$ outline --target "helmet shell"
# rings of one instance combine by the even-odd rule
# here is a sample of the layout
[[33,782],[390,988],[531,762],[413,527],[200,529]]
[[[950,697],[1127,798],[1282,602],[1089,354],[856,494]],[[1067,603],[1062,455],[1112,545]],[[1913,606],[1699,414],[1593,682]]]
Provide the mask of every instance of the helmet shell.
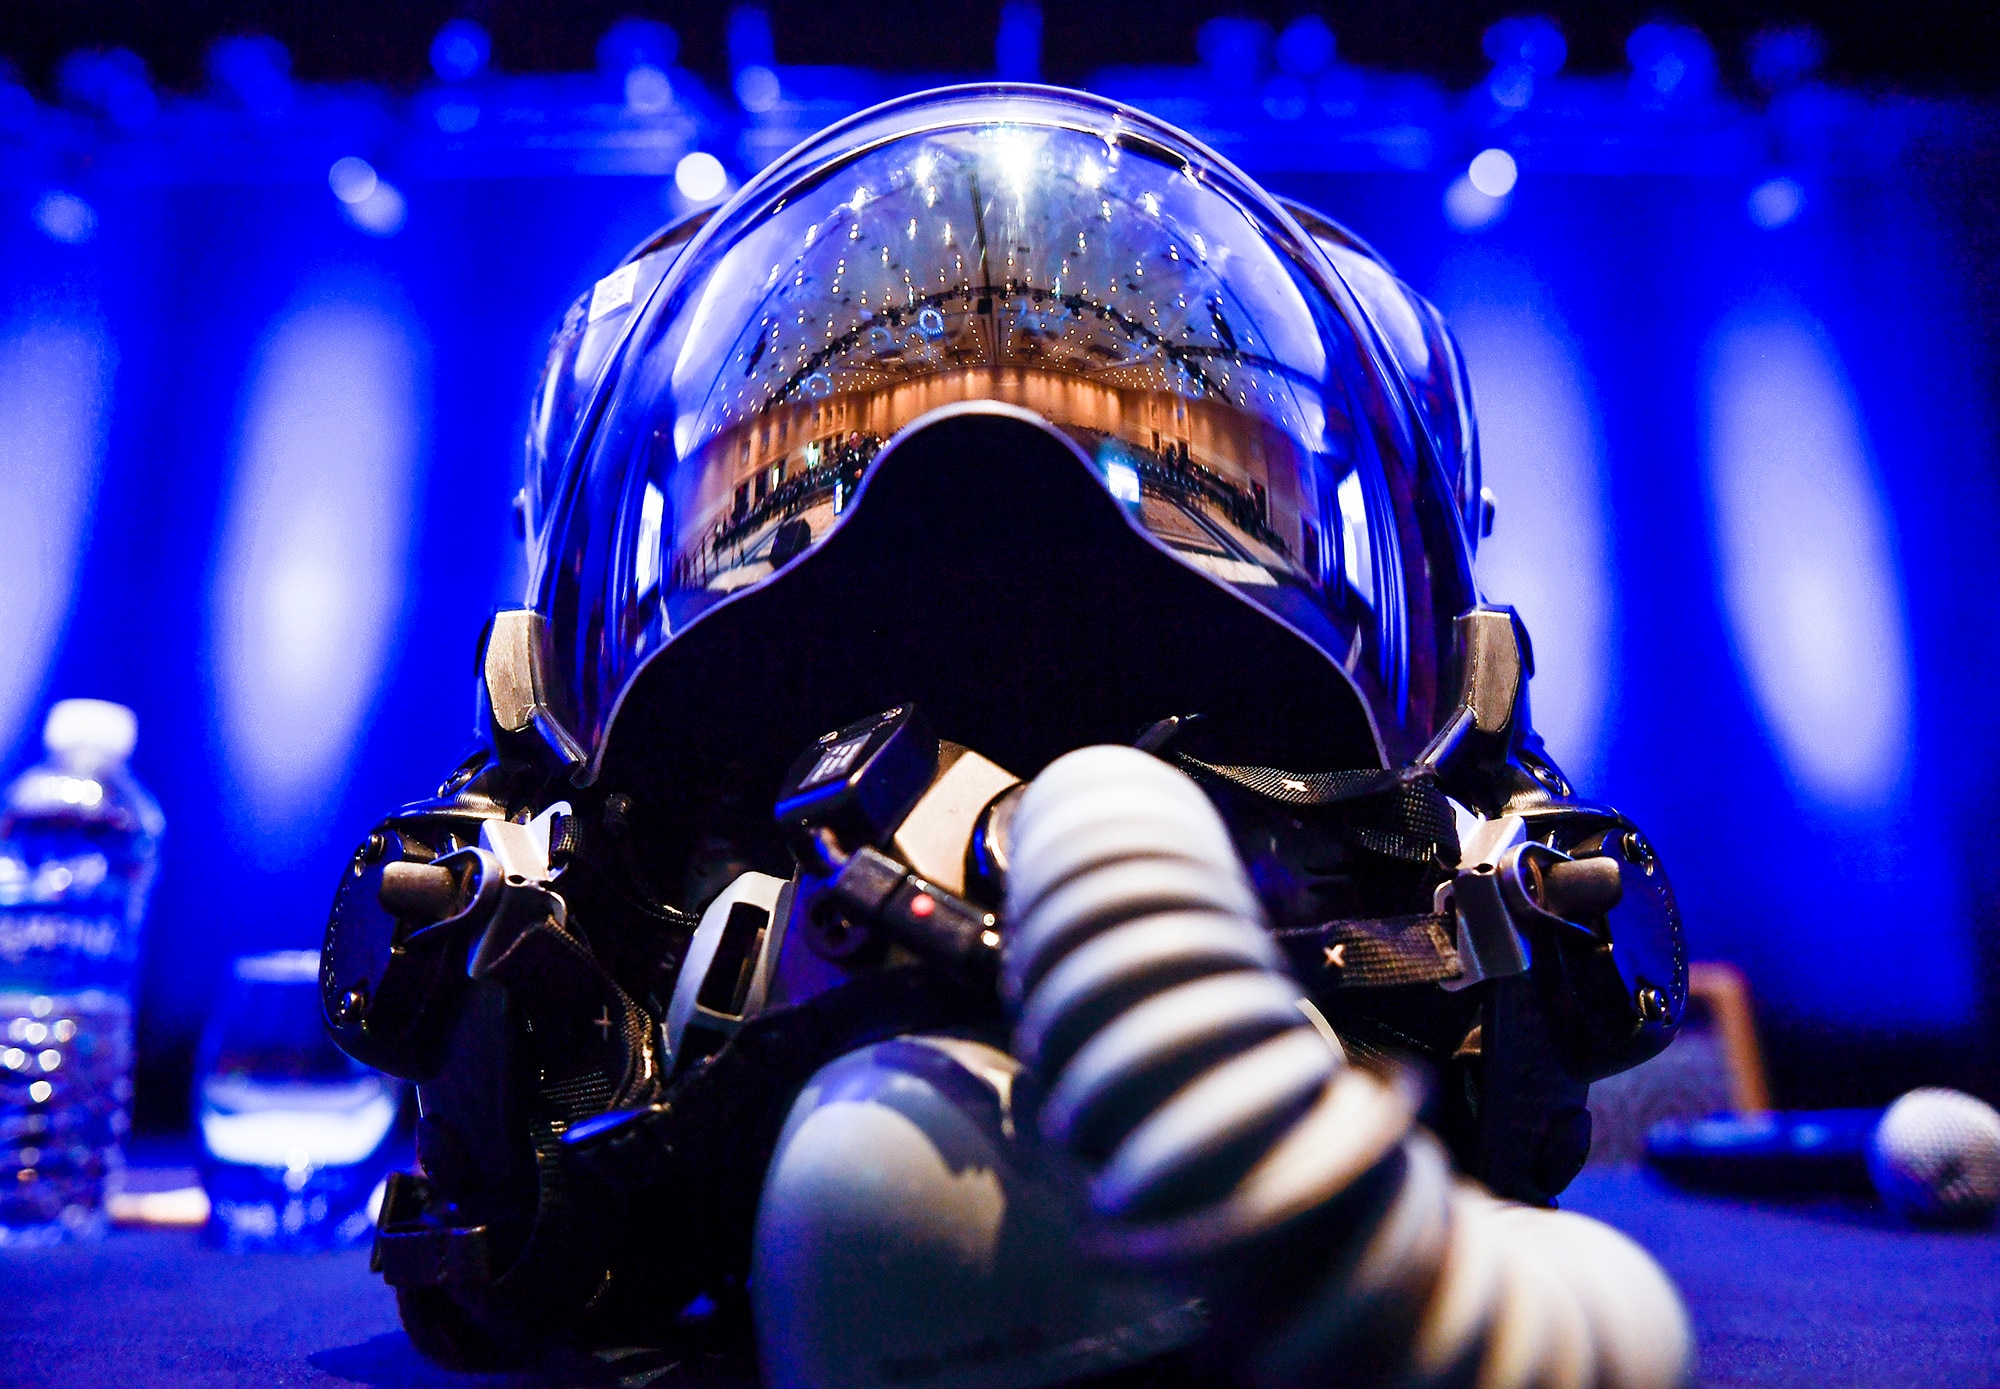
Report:
[[[773,165],[702,225],[636,255],[609,308],[573,310],[545,376],[531,443],[532,600],[550,622],[556,668],[600,771],[608,726],[634,684],[704,624],[731,624],[731,608],[783,577],[870,502],[868,480],[885,447],[945,407],[991,401],[1033,413],[1067,438],[1135,536],[1317,651],[1352,689],[1379,763],[1407,758],[1428,739],[1449,696],[1450,620],[1473,602],[1467,517],[1477,511],[1477,454],[1460,362],[1440,319],[1357,240],[1318,216],[1293,213],[1192,138],[1125,106],[1058,89],[998,84],[942,90],[890,103],[829,129]],[[775,639],[745,626],[743,643]]]

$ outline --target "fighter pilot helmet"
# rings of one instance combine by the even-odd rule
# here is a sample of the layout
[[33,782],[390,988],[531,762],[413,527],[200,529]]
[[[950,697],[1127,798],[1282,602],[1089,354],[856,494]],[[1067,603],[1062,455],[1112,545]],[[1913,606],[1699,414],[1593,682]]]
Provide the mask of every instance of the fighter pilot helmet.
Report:
[[[1177,761],[1214,803],[1293,971],[1354,1057],[1416,1052],[1441,1076],[1429,1117],[1460,1163],[1501,1193],[1544,1202],[1573,1176],[1589,1143],[1583,1086],[1666,1045],[1686,999],[1679,917],[1651,847],[1618,812],[1576,800],[1528,722],[1526,632],[1473,588],[1472,550],[1489,517],[1463,360],[1437,312],[1337,223],[1274,199],[1209,149],[1142,113],[1077,92],[992,84],[924,94],[869,110],[800,145],[724,204],[641,245],[565,317],[534,403],[521,511],[531,574],[527,605],[490,625],[481,655],[481,747],[432,798],[392,813],[357,853],[336,899],[321,969],[329,1025],[351,1055],[420,1084],[424,1175],[391,1189],[376,1255],[430,1354],[477,1361],[497,1338],[625,1333],[617,1288],[652,1305],[745,1273],[752,1216],[769,1228],[787,1187],[758,1188],[788,1102],[830,1058],[879,1038],[940,1028],[1005,1041],[991,970],[1004,943],[1006,798],[1068,752],[1123,742]],[[937,875],[898,828],[961,768],[987,778]],[[850,834],[803,811],[873,769],[903,783]],[[835,937],[889,930],[915,970],[874,969]]]

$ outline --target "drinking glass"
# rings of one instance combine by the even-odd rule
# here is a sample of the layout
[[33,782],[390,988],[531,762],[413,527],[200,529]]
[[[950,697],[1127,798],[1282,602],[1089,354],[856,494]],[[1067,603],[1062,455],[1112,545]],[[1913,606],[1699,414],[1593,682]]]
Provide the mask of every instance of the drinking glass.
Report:
[[234,1250],[261,1247],[316,1248],[351,1245],[370,1235],[389,1164],[389,1141],[400,1102],[400,1083],[362,1066],[339,1051],[326,1035],[317,989],[318,954],[308,951],[279,951],[240,958],[206,1031],[197,1067],[196,1095],[201,1139],[201,1171],[211,1202],[209,1238]]

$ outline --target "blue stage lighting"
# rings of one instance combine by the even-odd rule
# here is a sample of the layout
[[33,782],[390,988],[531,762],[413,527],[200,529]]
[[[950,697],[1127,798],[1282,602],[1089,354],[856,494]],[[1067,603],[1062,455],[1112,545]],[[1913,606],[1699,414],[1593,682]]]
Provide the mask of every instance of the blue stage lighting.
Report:
[[430,48],[430,59],[434,70],[441,80],[454,83],[468,81],[484,72],[490,59],[491,42],[486,30],[475,21],[465,18],[456,18],[447,22],[436,35]]
[[211,581],[208,652],[214,714],[235,818],[244,844],[265,867],[278,867],[319,846],[384,678],[399,645],[421,488],[424,362],[413,325],[386,289],[350,279],[303,298],[278,320],[253,364]]
[[480,105],[475,101],[463,99],[452,99],[438,102],[433,109],[433,120],[441,132],[448,135],[464,134],[476,127],[482,114]]
[[402,230],[407,219],[407,201],[399,189],[385,181],[380,181],[372,193],[360,202],[343,205],[343,211],[352,225],[368,234],[379,237],[392,237]]
[[1816,70],[1824,58],[1825,42],[1819,33],[1809,25],[1795,25],[1761,31],[1748,42],[1747,55],[1753,80],[1766,91],[1776,91],[1795,85]]
[[330,166],[328,176],[329,187],[341,202],[352,205],[366,200],[378,188],[380,180],[373,166],[359,156],[343,156]]
[[1608,735],[1616,720],[1618,575],[1614,561],[1614,521],[1606,480],[1606,451],[1591,373],[1546,288],[1516,261],[1483,248],[1466,248],[1448,260],[1441,274],[1439,299],[1464,347],[1478,396],[1483,472],[1498,501],[1494,532],[1480,547],[1476,574],[1484,596],[1519,607],[1533,634],[1537,669],[1534,690],[1535,722],[1573,779],[1588,792],[1599,787]]
[[760,64],[743,67],[735,76],[734,89],[740,105],[748,112],[759,114],[772,110],[777,104],[781,95],[780,79],[772,68]]
[[1777,229],[1793,222],[1803,209],[1805,198],[1803,187],[1793,177],[1777,176],[1762,182],[1753,189],[1746,201],[1746,212],[1754,224],[1767,230]]
[[1262,20],[1235,16],[1221,16],[1205,22],[1197,33],[1197,48],[1203,63],[1217,84],[1210,97],[1224,101],[1251,91],[1266,67],[1272,39],[1270,28]]
[[1473,187],[1490,198],[1506,198],[1513,190],[1518,180],[1518,168],[1513,156],[1504,149],[1490,148],[1473,157],[1466,175]]
[[1642,25],[1629,36],[1625,50],[1633,69],[1631,83],[1634,96],[1644,105],[1653,106],[1692,101],[1707,97],[1716,85],[1718,70],[1714,52],[1707,40],[1697,29],[1665,21],[1656,21]]
[[1909,636],[1894,538],[1857,404],[1834,346],[1823,328],[1795,302],[1776,298],[1739,313],[1719,327],[1706,356],[1706,466],[1719,588],[1746,684],[1791,781],[1807,801],[1839,811],[1886,810],[1899,800],[1909,769],[1913,719]]
[[1295,121],[1304,117],[1310,109],[1311,88],[1302,79],[1286,74],[1280,74],[1267,81],[1263,89],[1262,104],[1266,114],[1277,120]]
[[129,132],[149,126],[158,113],[158,102],[142,59],[130,51],[120,48],[101,53],[80,51],[67,56],[58,67],[58,85],[65,97],[106,117],[114,126]]
[[331,166],[328,176],[329,184],[350,224],[371,235],[382,237],[393,236],[402,230],[407,217],[407,202],[400,190],[381,178],[371,164],[356,156],[344,156]]
[[1028,0],[1012,0],[1002,6],[996,45],[996,73],[1003,81],[1039,81],[1041,74],[1042,14],[1040,5]]
[[685,155],[677,164],[674,176],[675,185],[680,194],[694,204],[705,204],[720,196],[728,185],[727,171],[719,159],[711,153],[696,151]]
[[673,105],[675,95],[671,80],[665,70],[649,64],[638,64],[628,70],[622,80],[626,106],[639,115],[656,115],[669,110]]
[[274,120],[289,111],[294,100],[290,53],[280,42],[265,36],[233,36],[217,40],[208,50],[207,67],[211,81],[259,119]]
[[0,429],[0,630],[7,633],[7,658],[0,661],[0,755],[16,745],[34,715],[48,670],[68,620],[105,445],[117,353],[102,323],[90,311],[42,304],[0,327]]
[[1505,18],[1490,26],[1483,35],[1482,48],[1485,56],[1498,67],[1519,65],[1542,77],[1553,76],[1562,69],[1567,57],[1567,42],[1559,27],[1549,18],[1537,15]]
[[664,23],[630,17],[614,23],[597,45],[598,70],[614,82],[627,109],[640,116],[657,116],[674,108],[676,96],[670,72],[678,55],[679,39],[675,31]]
[[775,109],[781,97],[781,84],[775,69],[775,48],[768,15],[760,6],[739,5],[730,12],[727,31],[727,51],[734,93],[743,109],[753,114],[763,114]]
[[1447,222],[1461,232],[1478,231],[1500,220],[1509,208],[1509,197],[1489,195],[1476,185],[1470,172],[1459,174],[1447,187],[1443,199],[1443,207]]
[[60,190],[50,190],[42,195],[35,204],[32,213],[33,220],[42,232],[52,240],[71,245],[87,242],[94,236],[98,225],[97,213],[88,202],[75,194]]
[[23,139],[30,134],[37,115],[37,107],[33,95],[17,80],[17,76],[6,63],[0,61],[0,130]]
[[1278,36],[1275,55],[1280,69],[1289,76],[1302,79],[1315,77],[1333,65],[1337,49],[1336,35],[1318,14],[1308,14],[1291,21]]
[[1483,51],[1495,66],[1487,81],[1487,94],[1502,111],[1519,111],[1532,101],[1538,79],[1549,79],[1561,70],[1567,56],[1567,41],[1553,21],[1540,15],[1502,19],[1488,28],[1483,37]]
[[730,11],[727,30],[727,52],[731,72],[740,72],[749,67],[775,68],[775,47],[768,14],[760,5],[738,5]]
[[597,47],[596,54],[600,71],[619,80],[635,68],[645,66],[664,72],[672,68],[678,56],[679,37],[671,27],[657,21],[625,17],[609,27]]

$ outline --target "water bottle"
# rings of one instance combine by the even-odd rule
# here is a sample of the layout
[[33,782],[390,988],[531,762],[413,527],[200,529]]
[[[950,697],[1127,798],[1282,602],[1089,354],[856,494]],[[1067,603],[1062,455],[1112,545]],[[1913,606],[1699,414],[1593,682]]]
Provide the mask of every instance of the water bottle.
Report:
[[230,1249],[338,1247],[370,1236],[392,1155],[388,1141],[400,1103],[400,1084],[354,1062],[331,1044],[320,1008],[317,951],[285,950],[240,958],[208,1024],[197,1065],[196,1099],[202,1144],[202,1177],[210,1199],[209,1239]]
[[136,716],[122,705],[96,700],[64,700],[52,707],[43,732],[47,758],[13,781],[0,808],[0,1244],[39,1244],[102,1232],[105,1180],[120,1163],[132,1087],[133,1001],[140,932],[157,863],[163,820],[159,807],[125,766],[136,740]]

